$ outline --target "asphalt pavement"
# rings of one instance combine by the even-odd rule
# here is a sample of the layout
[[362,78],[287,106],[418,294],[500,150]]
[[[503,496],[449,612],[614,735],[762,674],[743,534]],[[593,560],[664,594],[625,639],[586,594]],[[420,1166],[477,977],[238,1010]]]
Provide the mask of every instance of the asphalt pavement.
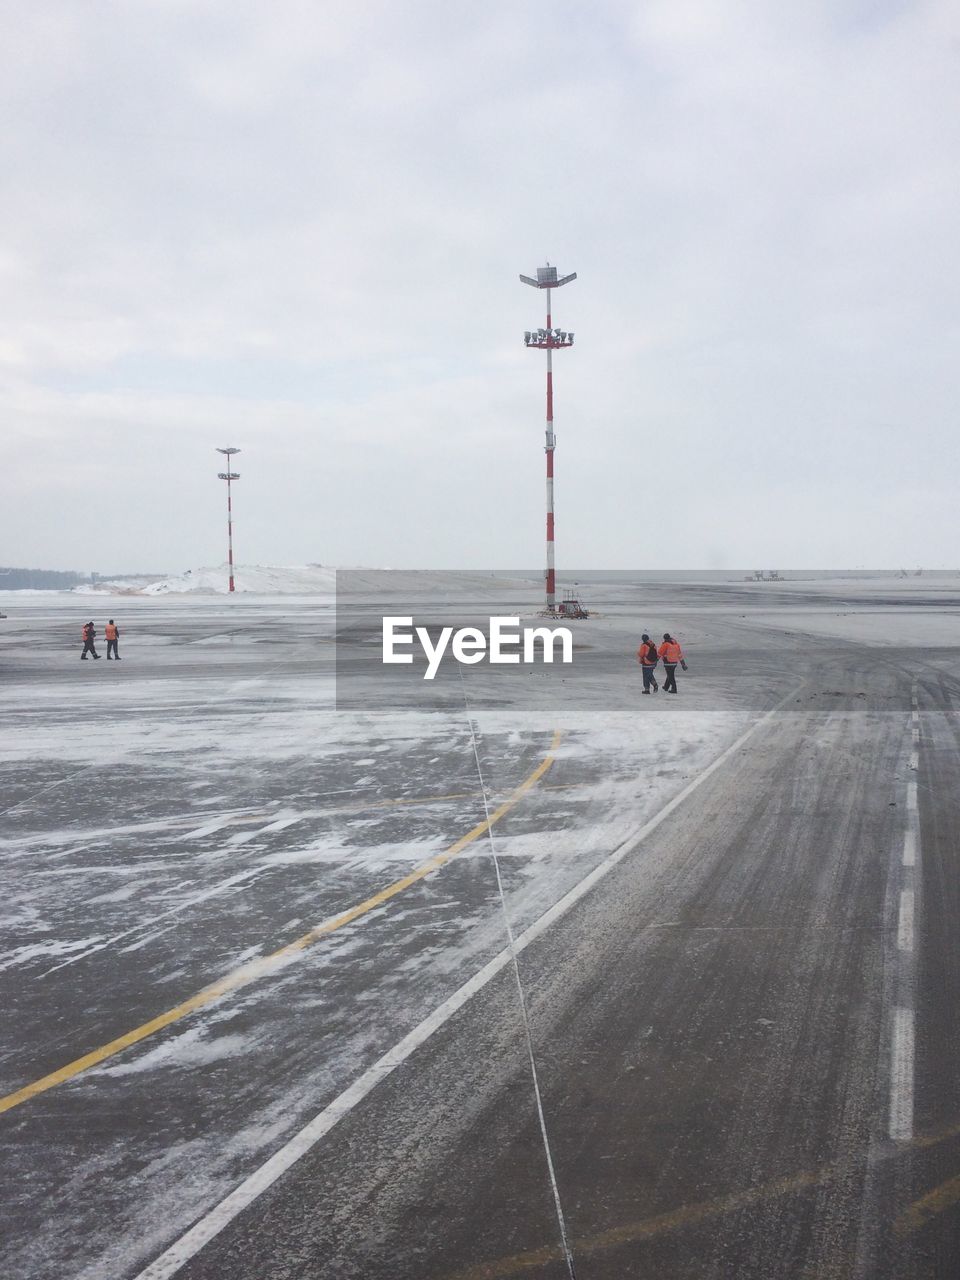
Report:
[[[404,889],[301,963],[282,961],[244,979],[242,1001],[216,997],[143,1038],[153,1058],[128,1071],[125,1047],[5,1111],[7,1272],[20,1280],[182,1277],[186,1280],[428,1280],[689,1278],[907,1280],[960,1275],[960,890],[956,782],[960,760],[960,645],[897,650],[834,637],[815,641],[792,627],[786,601],[781,625],[754,625],[743,592],[660,587],[637,604],[613,596],[592,641],[598,682],[616,679],[611,654],[651,611],[700,641],[676,702],[629,696],[638,739],[687,699],[705,719],[721,705],[730,721],[693,772],[677,774],[606,839],[604,778],[624,765],[616,753],[562,756],[543,727],[485,735],[483,758],[509,811],[496,826],[524,841],[561,828],[590,851],[556,875],[548,898],[531,893],[536,868],[504,863],[515,945],[511,956],[489,858],[461,857]],[[127,1032],[268,949],[391,882],[351,853],[319,887],[314,865],[289,857],[295,822],[363,848],[414,844],[425,858],[450,847],[484,817],[468,734],[379,739],[376,731],[270,768],[185,764],[172,747],[169,770],[115,771],[117,795],[89,794],[81,762],[9,761],[9,867],[45,875],[69,896],[72,884],[95,885],[107,844],[125,868],[138,856],[161,901],[208,850],[209,866],[169,930],[156,920],[132,950],[100,943],[104,892],[79,894],[62,911],[87,949],[0,971],[7,1021],[2,1076],[7,1097]],[[162,713],[227,736],[260,694],[237,688],[234,706],[213,695],[210,680],[225,665],[239,687],[279,661],[313,708],[328,700],[327,619],[298,613],[292,635],[281,615],[262,609],[231,655],[220,618],[192,616],[190,635],[215,647],[168,649],[158,637],[184,620],[171,605],[144,618],[157,637],[155,679],[179,682]],[[54,717],[65,713],[50,691],[77,681],[50,653],[2,654],[13,684]],[[231,825],[204,833],[203,816],[172,829],[187,776],[220,792],[240,777],[246,804],[231,803]],[[197,1032],[196,1019],[226,1035],[234,1050],[164,1075],[163,1046]],[[256,825],[260,856],[242,893],[212,891],[247,865],[223,862],[218,842]],[[125,713],[139,724],[151,705],[146,683]],[[39,809],[38,782],[57,797],[54,818]],[[279,688],[271,725],[296,696]],[[53,838],[82,812],[73,842]]]

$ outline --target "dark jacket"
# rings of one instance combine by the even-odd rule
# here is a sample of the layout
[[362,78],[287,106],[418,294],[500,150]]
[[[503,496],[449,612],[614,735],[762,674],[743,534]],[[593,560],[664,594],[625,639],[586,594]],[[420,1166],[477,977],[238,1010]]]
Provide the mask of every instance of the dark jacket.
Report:
[[658,655],[656,645],[651,641],[644,641],[638,649],[637,654],[639,662],[644,666],[656,666],[658,661]]

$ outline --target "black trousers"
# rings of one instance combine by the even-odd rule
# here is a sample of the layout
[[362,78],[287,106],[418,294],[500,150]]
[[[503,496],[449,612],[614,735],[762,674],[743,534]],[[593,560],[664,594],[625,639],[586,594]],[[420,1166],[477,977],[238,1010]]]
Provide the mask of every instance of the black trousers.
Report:
[[655,665],[641,664],[644,691],[648,691],[657,687],[657,683],[655,677]]
[[95,649],[93,640],[85,640],[81,658],[86,658],[87,653],[92,654],[94,658],[99,657]]
[[115,658],[119,659],[118,648],[118,640],[107,640],[107,658],[111,658],[111,651]]
[[677,693],[677,687],[675,677],[676,664],[664,662],[664,669],[666,673],[666,679],[664,685],[664,691]]

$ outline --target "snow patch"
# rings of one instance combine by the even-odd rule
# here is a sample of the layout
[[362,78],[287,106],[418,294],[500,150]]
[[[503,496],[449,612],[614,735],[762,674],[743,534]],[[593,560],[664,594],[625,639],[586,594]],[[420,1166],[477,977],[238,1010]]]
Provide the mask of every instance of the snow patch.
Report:
[[[242,566],[235,566],[234,579],[236,592],[272,595],[324,595],[332,597],[336,587],[336,573],[335,569],[311,565],[303,566]],[[224,564],[216,567],[205,567],[189,570],[180,575],[162,579],[144,586],[141,591],[146,595],[183,594],[229,594],[229,566]]]
[[188,1030],[170,1040],[147,1051],[134,1060],[92,1070],[87,1074],[114,1077],[121,1077],[161,1068],[191,1068],[238,1056],[249,1049],[253,1036],[232,1034],[210,1039],[206,1028],[198,1027]]
[[82,950],[101,941],[104,935],[99,934],[93,936],[72,941],[57,939],[51,939],[45,942],[26,944],[0,956],[0,971],[19,966],[39,957],[46,959],[69,955]]

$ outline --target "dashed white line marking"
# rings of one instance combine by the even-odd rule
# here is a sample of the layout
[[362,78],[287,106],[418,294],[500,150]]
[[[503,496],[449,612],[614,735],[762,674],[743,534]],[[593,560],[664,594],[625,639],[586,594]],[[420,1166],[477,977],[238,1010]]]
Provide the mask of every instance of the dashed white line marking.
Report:
[[914,1057],[914,1014],[912,1009],[898,1008],[894,1010],[892,1032],[891,1063],[891,1086],[889,1128],[889,1137],[896,1141],[910,1141],[913,1135]]
[[904,841],[902,859],[902,863],[904,867],[913,868],[916,864],[917,838],[914,829],[908,829],[904,835]]
[[909,889],[902,889],[900,897],[898,921],[897,944],[899,950],[908,952],[912,952],[914,943],[914,891]]
[[234,814],[226,814],[224,815],[219,815],[201,826],[185,833],[183,839],[199,839],[215,833],[234,820]]
[[301,818],[301,814],[286,814],[280,816],[274,821],[263,827],[258,834],[272,833],[281,831],[300,822]]
[[907,782],[906,806],[908,815],[902,854],[902,877],[907,886],[900,889],[896,947],[900,953],[898,981],[900,1003],[893,1010],[891,1025],[889,1135],[893,1141],[911,1141],[913,1134],[915,1043],[915,1012],[904,1001],[911,1001],[915,983],[915,969],[913,956],[916,919],[915,878],[920,874],[915,869],[920,851],[917,772],[919,765],[920,732],[917,686],[915,682],[911,690],[912,718],[910,768],[912,773]]

